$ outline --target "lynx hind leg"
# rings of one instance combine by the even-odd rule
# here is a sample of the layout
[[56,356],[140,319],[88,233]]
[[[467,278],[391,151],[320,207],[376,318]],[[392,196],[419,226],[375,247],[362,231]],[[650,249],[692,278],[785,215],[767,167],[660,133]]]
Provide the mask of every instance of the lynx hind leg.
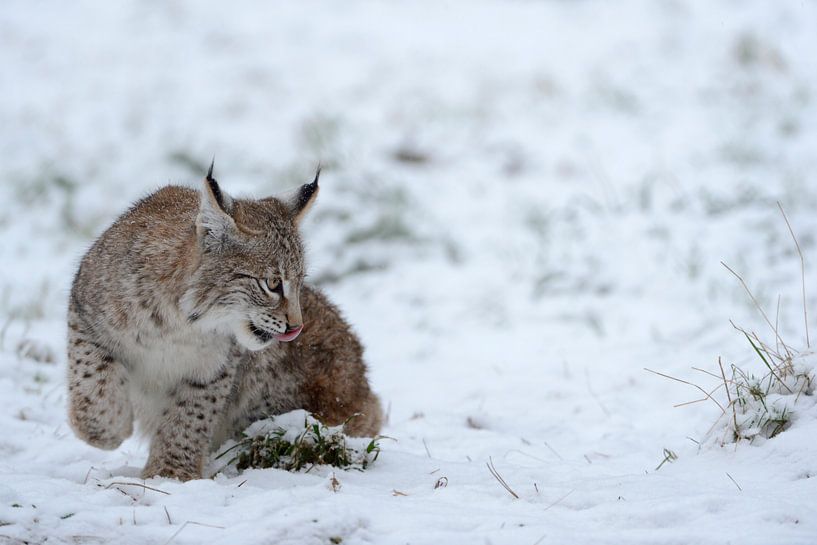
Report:
[[78,437],[95,447],[109,450],[117,448],[133,431],[133,410],[129,399],[127,370],[83,331],[74,314],[69,316],[68,357],[69,423]]
[[352,436],[373,437],[379,433],[383,420],[383,413],[379,399],[370,389],[365,373],[365,366],[361,360],[353,360],[336,359],[327,365],[320,365],[313,367],[307,378],[305,385],[307,403],[305,408],[327,425],[332,426],[343,424],[345,433]]
[[337,310],[319,290],[305,285],[301,295],[306,326],[299,338],[288,346],[293,368],[299,368],[305,371],[302,385],[307,409],[327,425],[345,424],[344,431],[352,436],[374,436],[380,431],[383,415],[379,399],[371,390],[366,374],[366,367],[363,357],[363,349],[358,338]]

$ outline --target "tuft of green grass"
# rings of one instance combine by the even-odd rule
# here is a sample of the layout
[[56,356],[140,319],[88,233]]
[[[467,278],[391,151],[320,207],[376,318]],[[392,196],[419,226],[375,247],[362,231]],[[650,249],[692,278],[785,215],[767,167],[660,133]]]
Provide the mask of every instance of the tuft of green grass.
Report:
[[[721,416],[705,435],[711,439],[716,436],[716,431],[724,431],[719,444],[770,439],[775,437],[789,428],[796,417],[801,396],[814,396],[815,370],[817,366],[817,356],[811,347],[809,334],[805,274],[805,262],[800,245],[782,206],[779,202],[777,203],[800,258],[805,340],[805,349],[799,352],[784,340],[778,327],[779,316],[772,322],[758,299],[741,276],[726,264],[721,263],[739,282],[773,334],[773,341],[768,343],[763,341],[757,333],[743,329],[732,322],[732,326],[745,338],[751,348],[751,354],[757,357],[756,367],[762,371],[757,374],[732,364],[725,369],[722,360],[718,358],[719,374],[693,367],[697,371],[718,380],[714,387],[705,388],[692,382],[647,369],[646,370],[663,377],[696,388],[704,397],[675,406],[679,406],[708,401],[713,402],[721,410]],[[722,389],[727,400],[717,401],[715,394]]]
[[226,466],[233,466],[240,471],[251,468],[277,468],[292,471],[297,471],[317,465],[327,465],[343,469],[353,469],[366,470],[378,457],[380,452],[379,437],[372,438],[364,448],[351,447],[342,431],[342,426],[328,427],[308,415],[303,418],[303,426],[299,428],[276,424],[272,418],[273,427],[268,427],[257,434],[245,432],[243,439],[236,444],[220,453],[215,459],[220,459],[231,453],[233,453]]
[[812,369],[800,361],[783,342],[781,351],[764,343],[755,335],[738,328],[747,340],[766,372],[759,376],[746,372],[735,365],[731,365],[731,377],[721,366],[721,377],[728,401],[726,416],[730,416],[728,428],[734,442],[745,440],[751,441],[758,437],[769,439],[788,429],[792,422],[794,406],[802,395],[813,395],[813,376]]

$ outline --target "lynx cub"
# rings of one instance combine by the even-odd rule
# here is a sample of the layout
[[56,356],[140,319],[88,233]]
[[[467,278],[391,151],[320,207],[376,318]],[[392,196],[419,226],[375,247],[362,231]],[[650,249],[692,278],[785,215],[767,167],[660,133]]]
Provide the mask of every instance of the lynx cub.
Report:
[[222,190],[212,175],[212,164],[200,191],[169,185],[137,203],[111,226],[85,254],[73,283],[68,311],[69,421],[76,434],[94,447],[113,450],[132,434],[134,418],[152,441],[143,477],[163,476],[186,480],[200,478],[208,452],[258,419],[301,407],[333,426],[344,422],[347,434],[372,436],[378,432],[383,417],[379,401],[368,385],[360,342],[335,308],[318,289],[305,285],[303,249],[297,226],[318,194],[318,175],[288,199],[268,198],[257,200],[233,199]]

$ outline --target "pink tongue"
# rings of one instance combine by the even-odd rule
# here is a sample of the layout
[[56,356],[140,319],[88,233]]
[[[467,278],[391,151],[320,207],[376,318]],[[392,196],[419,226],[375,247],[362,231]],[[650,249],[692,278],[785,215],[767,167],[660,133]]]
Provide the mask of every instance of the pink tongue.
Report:
[[278,334],[274,335],[275,339],[279,341],[288,342],[294,340],[299,335],[303,328],[303,326],[299,326],[299,327],[288,332],[283,334]]

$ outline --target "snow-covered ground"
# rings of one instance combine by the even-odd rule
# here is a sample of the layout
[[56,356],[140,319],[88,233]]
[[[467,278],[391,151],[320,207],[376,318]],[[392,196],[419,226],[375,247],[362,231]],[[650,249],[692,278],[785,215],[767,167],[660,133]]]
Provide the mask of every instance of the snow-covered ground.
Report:
[[[0,543],[230,544],[645,543],[817,544],[817,408],[811,395],[798,398],[790,428],[771,439],[721,445],[726,423],[713,401],[673,407],[703,397],[697,389],[645,371],[644,367],[713,389],[719,381],[692,366],[718,374],[717,358],[762,376],[767,370],[729,318],[774,344],[774,336],[724,262],[741,274],[789,346],[806,351],[799,258],[776,201],[782,202],[805,255],[811,345],[817,345],[817,8],[813,1],[486,1],[232,3],[170,2],[9,2],[0,7],[0,474]],[[367,471],[334,472],[341,488],[333,490],[329,468],[296,474],[272,469],[185,483],[135,478],[146,457],[146,444],[134,438],[112,453],[96,450],[76,439],[66,425],[64,319],[68,286],[83,250],[130,202],[165,183],[195,183],[214,154],[218,179],[229,192],[261,196],[307,181],[320,160],[325,168],[319,202],[305,226],[312,275],[342,308],[366,344],[371,380],[390,411],[379,460]],[[518,498],[504,489],[485,464],[490,461]],[[726,406],[723,389],[712,395]]]

